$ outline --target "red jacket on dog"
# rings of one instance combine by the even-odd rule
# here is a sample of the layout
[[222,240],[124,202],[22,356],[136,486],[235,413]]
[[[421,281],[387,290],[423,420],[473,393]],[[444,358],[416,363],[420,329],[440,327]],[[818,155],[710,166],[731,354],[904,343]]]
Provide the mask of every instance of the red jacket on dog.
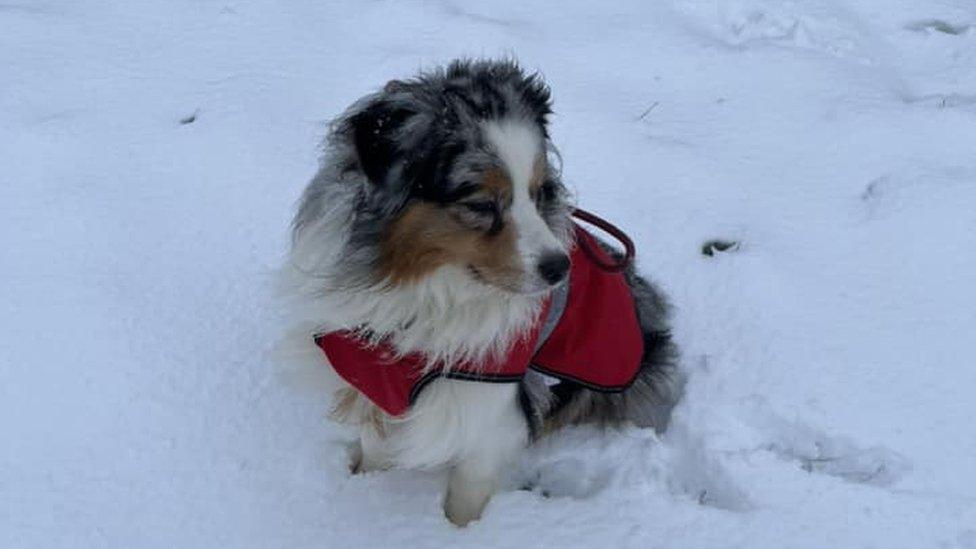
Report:
[[337,331],[315,336],[315,342],[325,353],[336,373],[392,417],[404,414],[427,384],[438,377],[487,382],[519,382],[529,368],[556,378],[576,383],[595,390],[614,392],[627,388],[636,378],[643,353],[643,339],[632,295],[621,272],[588,232],[575,226],[576,243],[570,255],[571,263],[567,294],[547,300],[543,313],[528,334],[518,340],[501,360],[454,366],[446,372],[436,365],[425,372],[423,357],[417,353],[396,359],[390,346],[383,343],[370,345],[349,331]]

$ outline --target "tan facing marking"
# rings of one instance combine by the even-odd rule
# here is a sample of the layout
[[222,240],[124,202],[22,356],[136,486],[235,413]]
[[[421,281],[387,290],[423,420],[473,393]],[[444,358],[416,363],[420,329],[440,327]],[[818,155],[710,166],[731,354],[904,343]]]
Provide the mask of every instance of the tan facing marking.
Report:
[[[461,222],[453,206],[442,206],[419,201],[410,204],[390,226],[381,245],[381,276],[395,285],[414,282],[445,265],[453,265],[463,268],[471,267],[489,283],[513,290],[519,289],[525,275],[516,248],[517,239],[516,231],[507,213],[503,213],[503,227],[498,233],[492,234]],[[481,184],[484,193],[498,199],[503,205],[512,194],[512,182],[503,170],[494,169],[486,172]]]
[[493,168],[486,171],[481,182],[481,187],[486,190],[491,194],[506,201],[512,194],[513,190],[513,184],[506,171],[500,168]]
[[546,170],[546,159],[544,154],[539,154],[534,161],[532,175],[529,184],[529,189],[532,196],[534,196],[535,192],[539,189],[545,180]]

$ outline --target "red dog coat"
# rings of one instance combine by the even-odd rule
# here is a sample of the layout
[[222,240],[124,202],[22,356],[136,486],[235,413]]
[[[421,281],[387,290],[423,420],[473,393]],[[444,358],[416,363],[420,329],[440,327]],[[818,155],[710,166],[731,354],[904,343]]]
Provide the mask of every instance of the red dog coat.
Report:
[[516,341],[502,359],[486,363],[457,365],[446,372],[436,365],[425,373],[423,355],[415,354],[396,359],[389,344],[368,344],[349,331],[337,331],[315,336],[315,342],[326,354],[332,366],[341,377],[391,416],[398,416],[407,411],[427,384],[438,377],[487,382],[519,382],[529,368],[548,375],[601,391],[614,392],[627,388],[637,376],[643,351],[643,339],[636,313],[633,297],[620,270],[606,267],[614,264],[589,233],[576,225],[575,232],[577,243],[570,254],[571,264],[567,291],[557,292],[546,302],[543,313],[527,335]]

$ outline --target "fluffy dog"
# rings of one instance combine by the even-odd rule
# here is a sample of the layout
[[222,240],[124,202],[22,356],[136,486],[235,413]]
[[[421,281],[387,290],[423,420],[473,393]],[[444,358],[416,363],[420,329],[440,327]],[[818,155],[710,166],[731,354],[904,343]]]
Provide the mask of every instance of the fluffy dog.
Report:
[[[563,425],[593,422],[608,426],[626,421],[663,430],[681,388],[674,367],[675,350],[668,336],[668,304],[657,288],[628,268],[618,275],[628,303],[585,320],[594,327],[632,317],[637,335],[632,376],[622,383],[602,385],[525,368],[492,378],[494,367],[519,348],[531,355],[545,338],[557,293],[575,268],[577,240],[587,237],[571,221],[572,208],[558,169],[558,156],[549,138],[550,92],[538,75],[527,74],[512,61],[458,61],[409,80],[389,82],[383,89],[356,102],[332,124],[320,169],[304,192],[293,225],[293,246],[287,271],[289,291],[296,306],[290,313],[309,343],[314,335],[343,379],[333,416],[361,428],[353,469],[363,471],[393,467],[422,468],[445,465],[451,469],[443,508],[450,521],[461,526],[479,517],[496,489],[503,471],[533,439]],[[398,368],[387,364],[399,363],[409,394],[382,376]],[[619,260],[620,256],[600,243],[601,254]],[[572,347],[574,335],[564,336],[562,345]],[[324,334],[338,334],[332,344]]]

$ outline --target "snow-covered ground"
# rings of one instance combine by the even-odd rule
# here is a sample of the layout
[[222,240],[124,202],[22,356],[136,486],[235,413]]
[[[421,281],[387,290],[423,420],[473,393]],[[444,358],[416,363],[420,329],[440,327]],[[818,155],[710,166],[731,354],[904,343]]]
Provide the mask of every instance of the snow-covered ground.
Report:
[[[976,7],[971,0],[684,0],[554,3],[364,2],[6,0],[0,8],[0,548],[174,547],[682,547],[976,547],[976,124]],[[554,139],[564,155],[564,176],[584,205],[625,227],[639,244],[639,265],[668,290],[676,305],[676,333],[691,382],[672,429],[661,439],[635,428],[609,433],[577,428],[533,448],[481,521],[464,530],[453,528],[440,515],[443,473],[389,472],[352,477],[347,473],[346,432],[327,423],[321,372],[288,370],[268,356],[281,322],[271,299],[273,272],[283,259],[289,215],[299,192],[316,168],[317,143],[329,118],[386,80],[463,55],[509,55],[544,73],[555,95]],[[701,245],[713,237],[739,241],[737,250],[705,257]],[[524,479],[536,480],[535,493],[514,489]]]

